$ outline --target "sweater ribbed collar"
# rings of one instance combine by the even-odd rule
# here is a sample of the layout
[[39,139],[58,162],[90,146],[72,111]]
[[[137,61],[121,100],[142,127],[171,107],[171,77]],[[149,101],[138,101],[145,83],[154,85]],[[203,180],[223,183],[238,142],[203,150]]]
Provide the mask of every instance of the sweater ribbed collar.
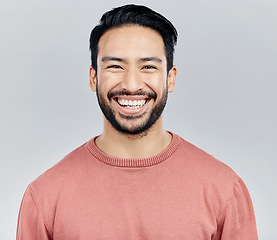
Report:
[[134,168],[149,167],[160,163],[164,161],[170,157],[176,150],[177,149],[180,142],[180,137],[177,135],[170,132],[173,136],[171,142],[168,146],[168,147],[158,154],[151,157],[145,158],[133,158],[135,159],[120,158],[114,157],[107,154],[100,150],[95,143],[95,138],[96,140],[97,136],[88,141],[86,145],[87,148],[92,155],[100,161],[108,165],[119,167]]

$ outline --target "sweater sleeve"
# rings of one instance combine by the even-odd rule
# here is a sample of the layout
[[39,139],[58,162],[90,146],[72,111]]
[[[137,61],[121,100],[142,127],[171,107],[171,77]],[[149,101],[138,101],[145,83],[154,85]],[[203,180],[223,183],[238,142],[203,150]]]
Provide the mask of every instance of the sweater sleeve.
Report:
[[218,225],[218,229],[217,234],[213,240],[258,240],[258,236],[254,211],[252,202],[247,188],[243,181],[239,178],[234,186],[227,205],[223,215],[219,220]]
[[44,222],[42,214],[35,200],[32,190],[30,186],[28,186],[23,198],[20,209],[18,220],[16,239],[17,240],[51,240],[48,233],[45,225]]

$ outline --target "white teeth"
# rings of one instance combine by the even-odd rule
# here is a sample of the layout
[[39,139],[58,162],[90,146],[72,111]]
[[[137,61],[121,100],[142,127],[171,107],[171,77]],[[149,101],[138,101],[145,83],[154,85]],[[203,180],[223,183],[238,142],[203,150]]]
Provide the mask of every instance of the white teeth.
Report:
[[142,107],[146,102],[146,100],[135,100],[133,101],[131,100],[117,99],[118,103],[122,106],[125,106],[126,108],[130,108],[132,109]]

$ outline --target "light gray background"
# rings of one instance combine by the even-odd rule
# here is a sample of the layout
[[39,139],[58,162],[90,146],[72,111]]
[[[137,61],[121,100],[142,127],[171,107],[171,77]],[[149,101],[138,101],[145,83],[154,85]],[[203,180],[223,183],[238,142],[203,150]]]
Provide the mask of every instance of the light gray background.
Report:
[[[164,116],[166,128],[174,132],[218,158],[233,168],[245,181],[251,194],[255,208],[260,240],[276,240],[277,190],[277,149],[276,145],[277,99],[276,95],[277,65],[277,0],[182,0],[159,1],[135,1],[135,3],[145,4],[168,17],[178,29],[179,37],[175,60],[178,70],[176,91],[170,95]],[[0,128],[1,153],[0,182],[1,186],[0,227],[0,239],[14,239],[18,212],[21,200],[27,185],[39,175],[60,160],[63,156],[102,131],[102,116],[96,101],[95,94],[90,91],[88,76],[89,61],[88,40],[90,31],[97,23],[103,12],[129,2],[121,1],[51,0],[1,0],[0,11],[1,36],[0,41],[0,80],[1,123]]]

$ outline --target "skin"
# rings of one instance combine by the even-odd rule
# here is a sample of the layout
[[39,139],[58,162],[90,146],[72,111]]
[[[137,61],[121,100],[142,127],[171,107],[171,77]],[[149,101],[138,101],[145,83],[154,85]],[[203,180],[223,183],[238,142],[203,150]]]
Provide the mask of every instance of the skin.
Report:
[[[93,92],[98,91],[98,98],[101,97],[100,101],[113,111],[116,121],[128,131],[133,131],[143,124],[147,122],[153,110],[161,103],[168,92],[172,92],[175,86],[177,70],[175,65],[167,74],[167,64],[164,43],[162,37],[154,30],[140,26],[133,25],[129,26],[124,26],[108,30],[100,39],[98,44],[97,69],[97,75],[94,69],[90,66],[90,85]],[[96,140],[96,145],[104,152],[112,156],[123,158],[146,158],[158,154],[168,146],[172,137],[163,127],[162,118],[162,114],[155,123],[147,130],[138,134],[129,134],[123,133],[114,128],[110,122],[104,117],[104,128],[103,132]],[[147,100],[146,104],[142,107],[137,109],[129,109],[119,105],[117,99],[134,100]],[[132,94],[131,96],[119,94],[122,90]],[[118,93],[110,99],[108,95],[112,93]],[[146,95],[139,95],[138,92],[144,92]]]

